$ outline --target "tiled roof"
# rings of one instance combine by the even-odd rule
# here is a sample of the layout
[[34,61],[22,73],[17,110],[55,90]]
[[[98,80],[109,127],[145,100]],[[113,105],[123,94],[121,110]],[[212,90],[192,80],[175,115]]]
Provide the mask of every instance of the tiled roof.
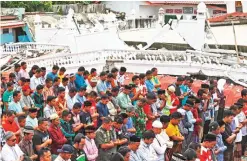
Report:
[[[241,98],[241,91],[243,88],[243,87],[238,85],[234,85],[226,84],[224,87],[224,94],[226,97],[226,106],[230,107],[233,104],[240,98]],[[158,76],[159,79],[161,83],[161,88],[163,89],[167,89],[168,85],[172,84],[176,81],[176,77],[168,76]],[[194,80],[192,87],[193,91],[195,91],[196,94],[199,89],[200,89],[202,83],[206,83],[199,80]],[[123,83],[127,84],[131,82],[131,77],[132,79],[133,75],[134,74],[128,73],[128,79]]]
[[1,15],[1,21],[4,20],[14,20],[18,17],[14,16],[10,16],[12,15],[6,16]]
[[[147,1],[148,3],[153,4],[199,4],[201,1]],[[205,4],[225,4],[225,2],[223,1],[203,1]]]
[[14,20],[10,21],[1,21],[0,28],[2,29],[9,28],[13,28],[22,27],[26,24],[22,21],[17,20]]
[[235,12],[233,13],[225,14],[220,16],[214,17],[208,19],[210,23],[211,22],[222,22],[226,21],[230,19],[240,19],[242,18],[247,19],[247,13]]
[[225,8],[219,7],[211,5],[207,5],[207,7],[215,10],[226,12],[228,10]]
[[[224,93],[226,97],[226,106],[230,107],[233,104],[240,98],[241,98],[241,92],[240,92],[243,88],[243,87],[238,85],[234,85],[226,84],[224,87]],[[168,85],[172,84],[176,81],[176,77],[161,75],[158,76],[158,77],[161,83],[161,88],[163,89],[167,89]],[[206,83],[199,80],[194,80],[192,87],[193,91],[197,92],[200,88],[202,83]],[[129,84],[131,81],[134,74],[132,73],[127,73],[127,80],[126,78],[124,84]],[[8,76],[10,72],[3,72],[2,75],[4,77],[8,80]],[[12,71],[13,73],[13,70]]]

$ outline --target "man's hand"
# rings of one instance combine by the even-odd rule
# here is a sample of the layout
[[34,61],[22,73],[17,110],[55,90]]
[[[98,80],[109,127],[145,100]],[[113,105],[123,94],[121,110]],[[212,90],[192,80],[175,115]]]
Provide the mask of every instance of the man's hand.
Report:
[[47,141],[46,139],[46,144],[48,145],[52,144],[52,139],[48,139]]
[[19,161],[24,161],[24,156],[22,156],[24,155],[20,156]]
[[31,160],[36,160],[38,157],[39,156],[35,154],[31,156],[30,157]]
[[115,146],[120,145],[120,140],[118,139],[114,142],[113,142]]
[[234,134],[238,134],[240,131],[241,130],[237,129],[233,131]]
[[85,126],[84,125],[83,123],[80,123],[80,126],[81,128]]
[[220,153],[220,152],[219,148],[218,150],[215,150],[214,152],[216,155]]
[[17,135],[20,135],[21,131],[22,130],[19,130],[13,134]]

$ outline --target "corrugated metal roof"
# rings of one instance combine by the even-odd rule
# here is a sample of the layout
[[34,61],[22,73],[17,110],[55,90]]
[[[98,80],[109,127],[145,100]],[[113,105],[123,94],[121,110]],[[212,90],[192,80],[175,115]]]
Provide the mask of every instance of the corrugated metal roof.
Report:
[[[147,1],[151,4],[194,4],[196,5],[200,3],[201,1]],[[203,1],[205,4],[225,4],[225,2],[223,1]]]

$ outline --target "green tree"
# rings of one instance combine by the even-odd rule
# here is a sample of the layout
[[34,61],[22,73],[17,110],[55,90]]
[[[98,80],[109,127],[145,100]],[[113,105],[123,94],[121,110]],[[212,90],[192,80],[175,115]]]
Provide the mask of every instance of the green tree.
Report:
[[92,4],[96,2],[94,1],[52,1],[53,6],[54,5],[65,4]]
[[4,8],[25,8],[26,12],[30,12],[43,11],[51,11],[52,7],[52,1],[2,1],[1,3],[1,7]]

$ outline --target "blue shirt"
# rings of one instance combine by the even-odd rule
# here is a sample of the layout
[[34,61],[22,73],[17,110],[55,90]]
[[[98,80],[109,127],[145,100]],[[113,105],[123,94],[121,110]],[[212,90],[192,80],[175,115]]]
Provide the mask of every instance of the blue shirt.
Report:
[[10,103],[9,104],[8,110],[11,110],[16,112],[17,113],[23,112],[22,108],[19,101],[18,103],[17,101],[17,103],[13,101]]
[[192,112],[190,111],[186,111],[186,115],[188,119],[188,122],[192,124],[193,125],[189,128],[187,129],[191,132],[195,131],[194,130],[194,124],[196,121],[193,116]]
[[105,84],[107,88],[108,89],[112,89],[111,83],[106,81]]
[[107,89],[106,82],[103,82],[101,79],[97,84],[97,90],[100,95],[100,92],[106,92]]
[[[133,121],[131,117],[129,117],[127,122],[125,126],[126,126],[127,129],[129,129],[133,128]],[[129,133],[128,132],[129,136],[133,135],[133,133]]]
[[148,92],[149,93],[153,92],[154,88],[154,86],[151,80],[146,80],[145,82]]
[[224,145],[223,141],[222,136],[221,134],[218,134],[216,138],[216,144],[215,149],[220,150],[220,152],[217,156],[216,154],[217,161],[224,161],[224,151],[228,148]]
[[46,77],[47,78],[49,78],[54,82],[55,77],[58,77],[58,75],[53,73],[54,72],[49,72]]
[[[182,85],[180,86],[181,92],[181,93],[185,93],[190,91],[189,87],[186,85]],[[182,106],[184,106],[185,105],[188,98],[188,94],[187,97],[186,95],[182,101]]]
[[83,76],[82,76],[77,73],[76,72],[75,78],[76,76],[75,83],[74,81],[77,90],[78,90],[82,87],[87,87],[87,85],[85,81]]
[[75,102],[78,102],[82,104],[83,105],[86,100],[86,97],[84,96],[81,97],[78,93],[75,97]]
[[100,102],[98,102],[96,106],[98,113],[99,113],[98,126],[99,128],[102,124],[102,120],[99,118],[104,117],[108,117],[106,116],[110,115],[107,105],[104,104]]

